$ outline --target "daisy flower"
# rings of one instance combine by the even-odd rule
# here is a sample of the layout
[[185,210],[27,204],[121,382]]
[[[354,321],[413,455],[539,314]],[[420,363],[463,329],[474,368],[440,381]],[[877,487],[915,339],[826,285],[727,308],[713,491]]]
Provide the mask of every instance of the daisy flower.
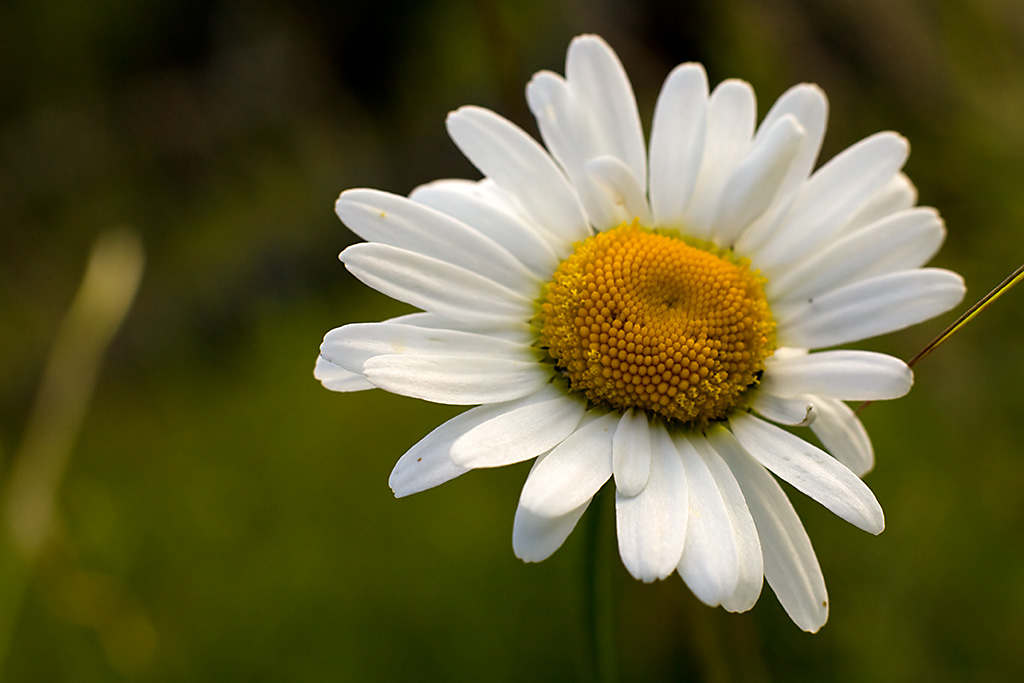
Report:
[[[812,544],[776,476],[851,523],[875,535],[885,527],[881,507],[861,478],[874,464],[869,435],[845,401],[893,399],[910,390],[913,373],[897,358],[862,350],[821,350],[905,328],[953,308],[964,296],[963,280],[951,271],[923,267],[944,240],[944,225],[935,209],[917,207],[914,187],[901,171],[908,154],[906,139],[887,131],[864,139],[814,170],[828,116],[826,97],[816,85],[797,85],[782,95],[757,126],[755,96],[749,83],[727,79],[710,92],[700,64],[682,64],[667,77],[657,101],[647,147],[632,87],[616,53],[598,36],[582,36],[570,43],[564,77],[546,71],[536,74],[525,91],[545,145],[490,110],[466,106],[448,115],[451,139],[484,176],[480,181],[440,180],[419,187],[407,198],[367,188],[342,192],[336,214],[364,242],[348,247],[339,258],[362,283],[422,311],[381,322],[349,324],[327,333],[314,374],[329,390],[352,391],[374,388],[438,403],[475,406],[433,430],[398,461],[389,482],[398,497],[428,489],[474,469],[534,460],[515,514],[512,545],[518,558],[542,561],[561,546],[601,487],[614,482],[618,549],[627,571],[645,583],[677,572],[701,602],[739,613],[754,606],[765,578],[796,625],[813,632],[826,622],[829,600]],[[790,428],[810,427],[820,448]]]

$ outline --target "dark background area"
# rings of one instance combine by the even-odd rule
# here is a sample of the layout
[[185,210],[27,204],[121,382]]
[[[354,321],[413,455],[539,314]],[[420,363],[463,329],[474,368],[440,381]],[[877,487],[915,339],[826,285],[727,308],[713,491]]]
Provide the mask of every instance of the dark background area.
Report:
[[[539,68],[563,72],[567,42],[581,32],[599,32],[615,47],[632,79],[646,126],[663,77],[677,62],[702,60],[713,83],[735,76],[753,83],[763,112],[790,85],[807,80],[823,86],[832,104],[823,160],[876,130],[897,129],[913,144],[907,172],[948,223],[949,237],[935,264],[964,273],[973,302],[1021,263],[1024,248],[1024,6],[1014,0],[646,0],[640,2],[417,0],[391,2],[130,0],[5,0],[0,7],[0,450],[5,472],[16,454],[54,335],[79,283],[90,246],[103,229],[126,224],[139,233],[146,251],[146,271],[133,309],[111,346],[59,494],[59,531],[41,557],[15,622],[0,678],[6,681],[208,681],[581,680],[585,679],[584,548],[579,531],[544,564],[524,565],[511,553],[511,521],[528,465],[471,473],[441,488],[396,501],[386,484],[390,469],[404,450],[457,410],[375,392],[343,395],[325,391],[311,376],[319,341],[332,326],[395,315],[403,309],[354,281],[335,257],[353,238],[331,212],[340,190],[366,185],[403,194],[437,177],[479,177],[445,136],[444,115],[464,103],[487,105],[535,133],[523,96],[526,81]],[[754,611],[739,616],[703,607],[676,576],[652,586],[633,582],[610,550],[620,666],[623,680],[1004,680],[1024,669],[1018,622],[1024,608],[1024,451],[1021,447],[1024,293],[1014,291],[917,368],[916,389],[906,398],[865,412],[879,461],[867,480],[886,511],[888,529],[875,539],[791,491],[817,551],[832,598],[830,622],[813,637],[793,627],[767,587]],[[952,314],[868,345],[908,359],[953,318]]]

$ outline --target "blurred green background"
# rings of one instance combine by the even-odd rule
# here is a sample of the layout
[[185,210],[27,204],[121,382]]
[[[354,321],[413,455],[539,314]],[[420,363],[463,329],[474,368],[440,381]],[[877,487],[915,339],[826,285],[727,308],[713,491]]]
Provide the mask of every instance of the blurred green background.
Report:
[[[511,521],[528,465],[471,473],[438,489],[395,501],[387,477],[403,451],[457,410],[379,393],[331,394],[312,379],[320,337],[333,326],[395,315],[403,309],[354,281],[335,257],[353,238],[332,214],[333,200],[346,187],[367,186],[402,193],[437,177],[479,177],[444,135],[444,114],[466,102],[489,106],[535,132],[522,96],[528,76],[542,67],[562,72],[567,42],[579,32],[600,32],[618,52],[632,78],[646,125],[662,80],[677,62],[702,60],[713,83],[735,75],[753,83],[764,111],[790,84],[814,81],[828,92],[832,110],[823,159],[876,130],[895,129],[911,138],[908,169],[924,204],[939,207],[950,231],[936,264],[964,273],[973,302],[1024,260],[1024,6],[1017,0],[645,0],[636,2],[416,0],[357,2],[241,0],[3,0],[0,10],[0,458],[9,477],[55,335],[80,281],[90,246],[108,226],[131,225],[145,244],[146,269],[134,307],[109,349],[57,497],[57,529],[41,552],[12,623],[3,681],[452,681],[587,680],[583,529],[547,562],[527,566],[511,553]],[[791,491],[817,551],[830,592],[831,621],[813,637],[793,627],[767,587],[752,612],[736,616],[701,606],[677,577],[649,586],[631,580],[610,548],[604,553],[615,595],[616,653],[623,680],[794,681],[1006,680],[1024,670],[1024,470],[1021,342],[1023,290],[1011,294],[920,366],[913,394],[865,413],[879,462],[867,480],[887,512],[887,531],[872,538]],[[907,359],[953,318],[954,314],[868,344]],[[17,569],[0,576],[3,591],[18,596]]]

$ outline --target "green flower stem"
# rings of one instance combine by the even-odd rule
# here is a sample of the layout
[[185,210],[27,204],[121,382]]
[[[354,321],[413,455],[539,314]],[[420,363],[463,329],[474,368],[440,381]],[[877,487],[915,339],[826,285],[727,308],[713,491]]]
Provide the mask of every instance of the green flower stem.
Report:
[[618,680],[616,651],[614,601],[614,578],[615,558],[610,557],[613,546],[608,539],[614,538],[614,533],[609,533],[608,520],[613,518],[611,507],[614,502],[614,487],[605,486],[596,496],[586,516],[585,537],[585,549],[583,555],[585,583],[585,618],[587,625],[588,658],[593,669],[587,679],[604,683],[613,683]]

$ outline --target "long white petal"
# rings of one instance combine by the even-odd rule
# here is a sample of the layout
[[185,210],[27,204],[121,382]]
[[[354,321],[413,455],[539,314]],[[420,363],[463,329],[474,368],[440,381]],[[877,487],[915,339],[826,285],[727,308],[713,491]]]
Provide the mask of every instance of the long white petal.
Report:
[[880,533],[884,528],[884,514],[873,493],[855,474],[828,454],[809,443],[777,427],[748,414],[730,419],[730,428],[743,448],[759,462],[778,476],[855,526],[874,534]]
[[810,540],[792,505],[779,485],[768,472],[745,451],[727,429],[719,426],[708,430],[709,442],[717,453],[722,456],[735,476],[753,517],[761,544],[764,563],[764,575],[790,618],[804,631],[815,632],[826,622],[828,615],[828,597],[823,577]]
[[842,287],[788,309],[775,308],[779,342],[784,345],[805,348],[820,348],[853,342],[905,328],[931,318],[956,306],[963,299],[965,288],[962,276],[943,269],[923,268],[883,275]]
[[729,79],[719,84],[709,98],[707,108],[707,127],[700,171],[691,200],[686,209],[685,224],[689,235],[705,240],[709,235],[724,186],[750,148],[755,127],[756,111],[756,97],[749,83],[733,79]]
[[[823,166],[805,183],[793,205],[769,239],[756,250],[756,261],[759,268],[770,276],[775,272],[781,272],[783,266],[809,253],[823,243],[835,237],[878,190],[886,185],[905,163],[910,148],[905,139],[893,133],[879,133],[865,139],[846,149]],[[753,256],[750,245],[741,240],[737,244],[737,249],[742,253]]]
[[795,397],[811,394],[845,400],[877,400],[897,398],[906,394],[912,386],[913,376],[909,367],[900,359],[880,353],[856,350],[835,350],[808,354],[804,356],[784,359],[772,357],[766,361],[761,386],[764,391],[783,397]]
[[764,213],[776,198],[791,166],[800,149],[805,132],[794,116],[785,116],[776,121],[764,134],[758,136],[745,159],[739,164],[727,182],[721,194],[712,224],[711,239],[720,246],[727,248],[731,246],[747,226]]
[[655,107],[650,144],[650,199],[654,223],[659,227],[683,229],[686,209],[692,195],[702,160],[706,125],[708,86],[706,73],[700,64],[688,63],[676,67],[664,82]]
[[550,381],[550,373],[539,363],[501,358],[409,355],[398,354],[377,356],[366,361],[362,371],[371,383],[389,392],[433,402],[454,405],[467,405],[505,402],[529,395],[539,390]]
[[439,485],[469,471],[470,468],[456,464],[449,456],[451,445],[462,434],[483,422],[492,419],[502,410],[504,406],[480,406],[469,410],[449,420],[436,428],[405,453],[396,464],[390,476],[389,484],[397,497],[404,497]]
[[544,517],[557,517],[569,513],[591,498],[612,475],[611,457],[612,441],[617,415],[609,413],[592,419],[586,419],[580,427],[545,456],[538,461],[524,485],[519,505]]
[[574,242],[584,239],[591,234],[574,193],[565,177],[545,150],[525,132],[507,120],[490,111],[477,107],[463,107],[448,116],[447,125],[450,136],[467,158],[482,172],[499,186],[512,195],[534,223],[563,241],[567,251],[558,255],[564,258]]
[[513,529],[513,549],[516,556],[526,562],[540,562],[551,556],[564,542],[571,533],[591,502],[587,501],[568,513],[554,517],[544,516],[525,508],[520,504],[516,510]]
[[935,209],[922,207],[893,214],[846,235],[788,268],[766,284],[766,293],[770,300],[782,302],[804,299],[856,281],[882,274],[921,267],[937,252],[945,236],[944,224]]
[[342,192],[335,205],[337,215],[354,232],[367,241],[387,244],[435,258],[459,266],[495,281],[515,291],[533,291],[538,286],[538,279],[506,249],[488,237],[451,216],[401,196],[370,189],[356,189]]
[[699,455],[694,446],[685,436],[678,436],[674,439],[684,464],[689,492],[689,520],[684,548],[678,568],[679,573],[696,597],[709,606],[717,606],[734,593],[739,579],[739,560],[729,512],[721,492],[704,459]]
[[576,37],[569,46],[566,64],[566,78],[575,97],[586,114],[593,121],[597,147],[601,152],[618,158],[627,166],[641,187],[646,187],[646,158],[643,133],[635,97],[627,75],[617,56],[604,40],[594,34]]
[[840,400],[818,397],[814,397],[815,410],[818,417],[811,425],[811,429],[831,454],[855,473],[862,477],[871,470],[874,464],[874,452],[868,433],[854,411]]
[[559,259],[545,235],[535,229],[515,211],[510,210],[506,203],[493,201],[494,192],[501,192],[500,188],[486,189],[486,183],[461,180],[440,180],[417,187],[410,195],[410,199],[441,211],[461,221],[502,246],[536,276],[544,279],[549,278],[558,265]]
[[757,530],[747,502],[734,474],[728,465],[714,450],[703,435],[693,435],[690,440],[705,463],[725,504],[729,519],[730,535],[727,540],[734,545],[737,562],[737,579],[735,588],[731,593],[722,597],[721,603],[728,611],[741,612],[748,610],[755,604],[760,594],[764,577],[763,553]]
[[321,355],[334,364],[353,372],[362,372],[366,362],[372,358],[384,355],[452,356],[458,358],[489,358],[527,362],[536,360],[534,351],[527,345],[482,334],[446,329],[436,329],[389,321],[374,323],[355,323],[331,330],[325,337],[321,347]]
[[349,371],[329,361],[321,355],[317,358],[314,370],[314,376],[326,388],[333,391],[342,392],[358,391],[377,388],[361,374]]
[[349,271],[367,285],[391,297],[430,312],[455,320],[476,323],[488,323],[529,320],[533,310],[533,300],[488,278],[443,261],[388,245],[376,243],[359,243],[348,247],[340,256]]
[[467,432],[452,445],[451,456],[454,462],[469,467],[498,467],[529,459],[547,451],[559,444],[577,428],[584,415],[586,401],[567,395],[561,387],[548,385],[536,393],[509,406],[507,411]]
[[650,478],[642,491],[634,496],[626,496],[620,491],[616,491],[616,524],[620,555],[625,566],[632,576],[641,581],[650,582],[667,577],[676,569],[685,543],[688,521],[688,489],[685,469],[676,447],[663,425],[654,422],[651,427],[651,449]]
[[651,427],[644,411],[631,408],[624,413],[617,426],[612,440],[612,461],[616,490],[626,497],[634,496],[643,490],[649,480],[652,456],[651,435]]
[[778,189],[778,196],[782,201],[810,176],[818,156],[824,136],[828,114],[828,103],[825,94],[818,86],[806,83],[793,86],[779,97],[770,109],[759,127],[754,140],[756,145],[759,138],[771,130],[777,121],[789,116],[795,117],[804,132],[798,149],[784,179]]

